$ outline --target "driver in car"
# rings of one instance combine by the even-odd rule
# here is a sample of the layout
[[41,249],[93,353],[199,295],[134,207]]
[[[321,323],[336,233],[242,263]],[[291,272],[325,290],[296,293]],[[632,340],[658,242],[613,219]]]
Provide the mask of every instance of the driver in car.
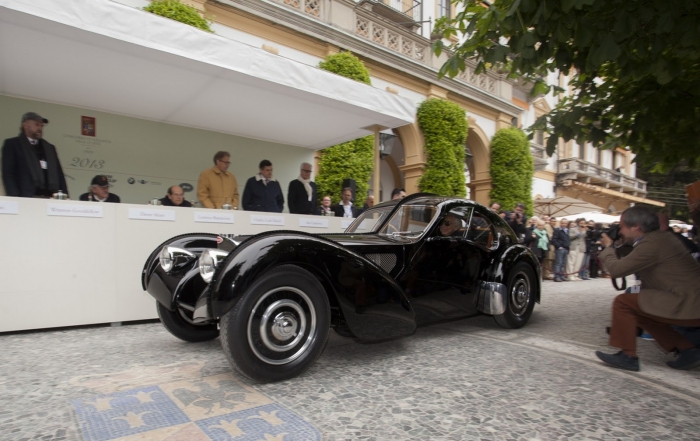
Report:
[[459,231],[462,225],[462,221],[456,216],[452,214],[448,214],[441,222],[439,227],[440,235],[444,237],[453,236],[459,236],[461,235]]

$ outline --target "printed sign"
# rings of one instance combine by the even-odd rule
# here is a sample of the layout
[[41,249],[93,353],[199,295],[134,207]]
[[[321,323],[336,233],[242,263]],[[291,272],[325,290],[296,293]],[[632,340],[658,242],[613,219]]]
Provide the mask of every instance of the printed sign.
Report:
[[98,204],[82,205],[68,205],[60,203],[47,203],[47,215],[54,216],[85,217],[100,218],[104,217],[103,212],[103,207]]
[[299,218],[299,227],[322,228],[329,228],[329,220],[318,217],[314,218]]
[[209,223],[234,224],[234,213],[222,213],[218,211],[211,210],[209,211],[198,211],[194,212],[194,221],[197,222]]
[[174,210],[160,210],[156,209],[136,208],[129,208],[129,219],[151,220],[160,221],[175,221],[176,216]]
[[259,215],[250,215],[250,225],[265,225],[280,226],[284,226],[284,216]]
[[18,206],[17,202],[9,201],[0,201],[0,214],[18,214]]

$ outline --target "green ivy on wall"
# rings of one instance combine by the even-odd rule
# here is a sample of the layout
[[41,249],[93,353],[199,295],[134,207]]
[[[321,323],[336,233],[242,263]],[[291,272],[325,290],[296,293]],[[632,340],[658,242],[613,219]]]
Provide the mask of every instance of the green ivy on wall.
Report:
[[534,170],[534,166],[528,139],[523,131],[514,127],[498,130],[491,141],[491,154],[490,173],[492,181],[492,187],[490,193],[491,200],[499,202],[504,210],[512,210],[518,202],[526,204],[526,214],[531,215],[533,211],[533,203],[531,193]]
[[143,10],[149,12],[187,24],[208,32],[213,33],[210,27],[210,22],[203,18],[194,7],[182,3],[178,0],[153,0],[149,5],[143,8]]
[[[356,183],[356,198],[355,205],[362,206],[369,187],[369,181],[373,168],[373,162],[374,136],[369,136],[326,148],[320,152],[319,171],[315,181],[317,185],[319,200],[328,194],[331,198],[333,204],[340,203],[343,179],[353,179]],[[319,65],[320,68],[366,84],[370,84],[369,73],[361,60],[348,52],[328,55]]]
[[455,103],[439,99],[430,99],[421,103],[417,111],[417,118],[418,124],[424,135],[427,158],[426,169],[419,181],[418,186],[421,192],[427,192],[447,196],[465,197],[466,193],[464,171],[465,148],[468,126],[465,111]]

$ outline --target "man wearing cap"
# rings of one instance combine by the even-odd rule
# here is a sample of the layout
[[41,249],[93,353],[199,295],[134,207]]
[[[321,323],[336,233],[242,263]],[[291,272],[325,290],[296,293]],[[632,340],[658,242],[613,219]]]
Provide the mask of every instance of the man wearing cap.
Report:
[[120,203],[120,198],[115,194],[109,192],[110,183],[107,177],[103,175],[97,175],[92,180],[88,192],[81,195],[79,200],[84,201],[107,202],[114,203]]
[[2,149],[2,177],[5,190],[7,196],[49,198],[60,190],[64,193],[68,193],[64,174],[54,146],[43,139],[43,127],[50,121],[33,112],[26,112],[21,119],[21,127],[19,136],[5,140]]

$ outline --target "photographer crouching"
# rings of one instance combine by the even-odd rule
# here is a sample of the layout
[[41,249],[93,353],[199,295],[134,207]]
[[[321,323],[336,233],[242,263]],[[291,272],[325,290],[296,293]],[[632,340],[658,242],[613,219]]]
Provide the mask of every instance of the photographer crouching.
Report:
[[604,362],[614,367],[634,371],[640,370],[636,351],[637,326],[653,336],[665,352],[680,351],[676,360],[666,362],[671,368],[686,370],[700,366],[700,348],[695,348],[693,344],[673,329],[673,325],[691,327],[700,326],[700,286],[695,277],[700,271],[700,264],[692,258],[683,245],[668,232],[660,230],[657,215],[648,208],[634,206],[624,211],[621,217],[619,232],[623,241],[633,247],[629,254],[620,259],[616,254],[612,239],[606,234],[602,234],[601,242],[605,247],[599,254],[600,261],[613,278],[635,274],[641,284],[628,288],[626,292],[617,296],[613,303],[609,344],[622,350],[610,355],[596,350],[596,355]]

